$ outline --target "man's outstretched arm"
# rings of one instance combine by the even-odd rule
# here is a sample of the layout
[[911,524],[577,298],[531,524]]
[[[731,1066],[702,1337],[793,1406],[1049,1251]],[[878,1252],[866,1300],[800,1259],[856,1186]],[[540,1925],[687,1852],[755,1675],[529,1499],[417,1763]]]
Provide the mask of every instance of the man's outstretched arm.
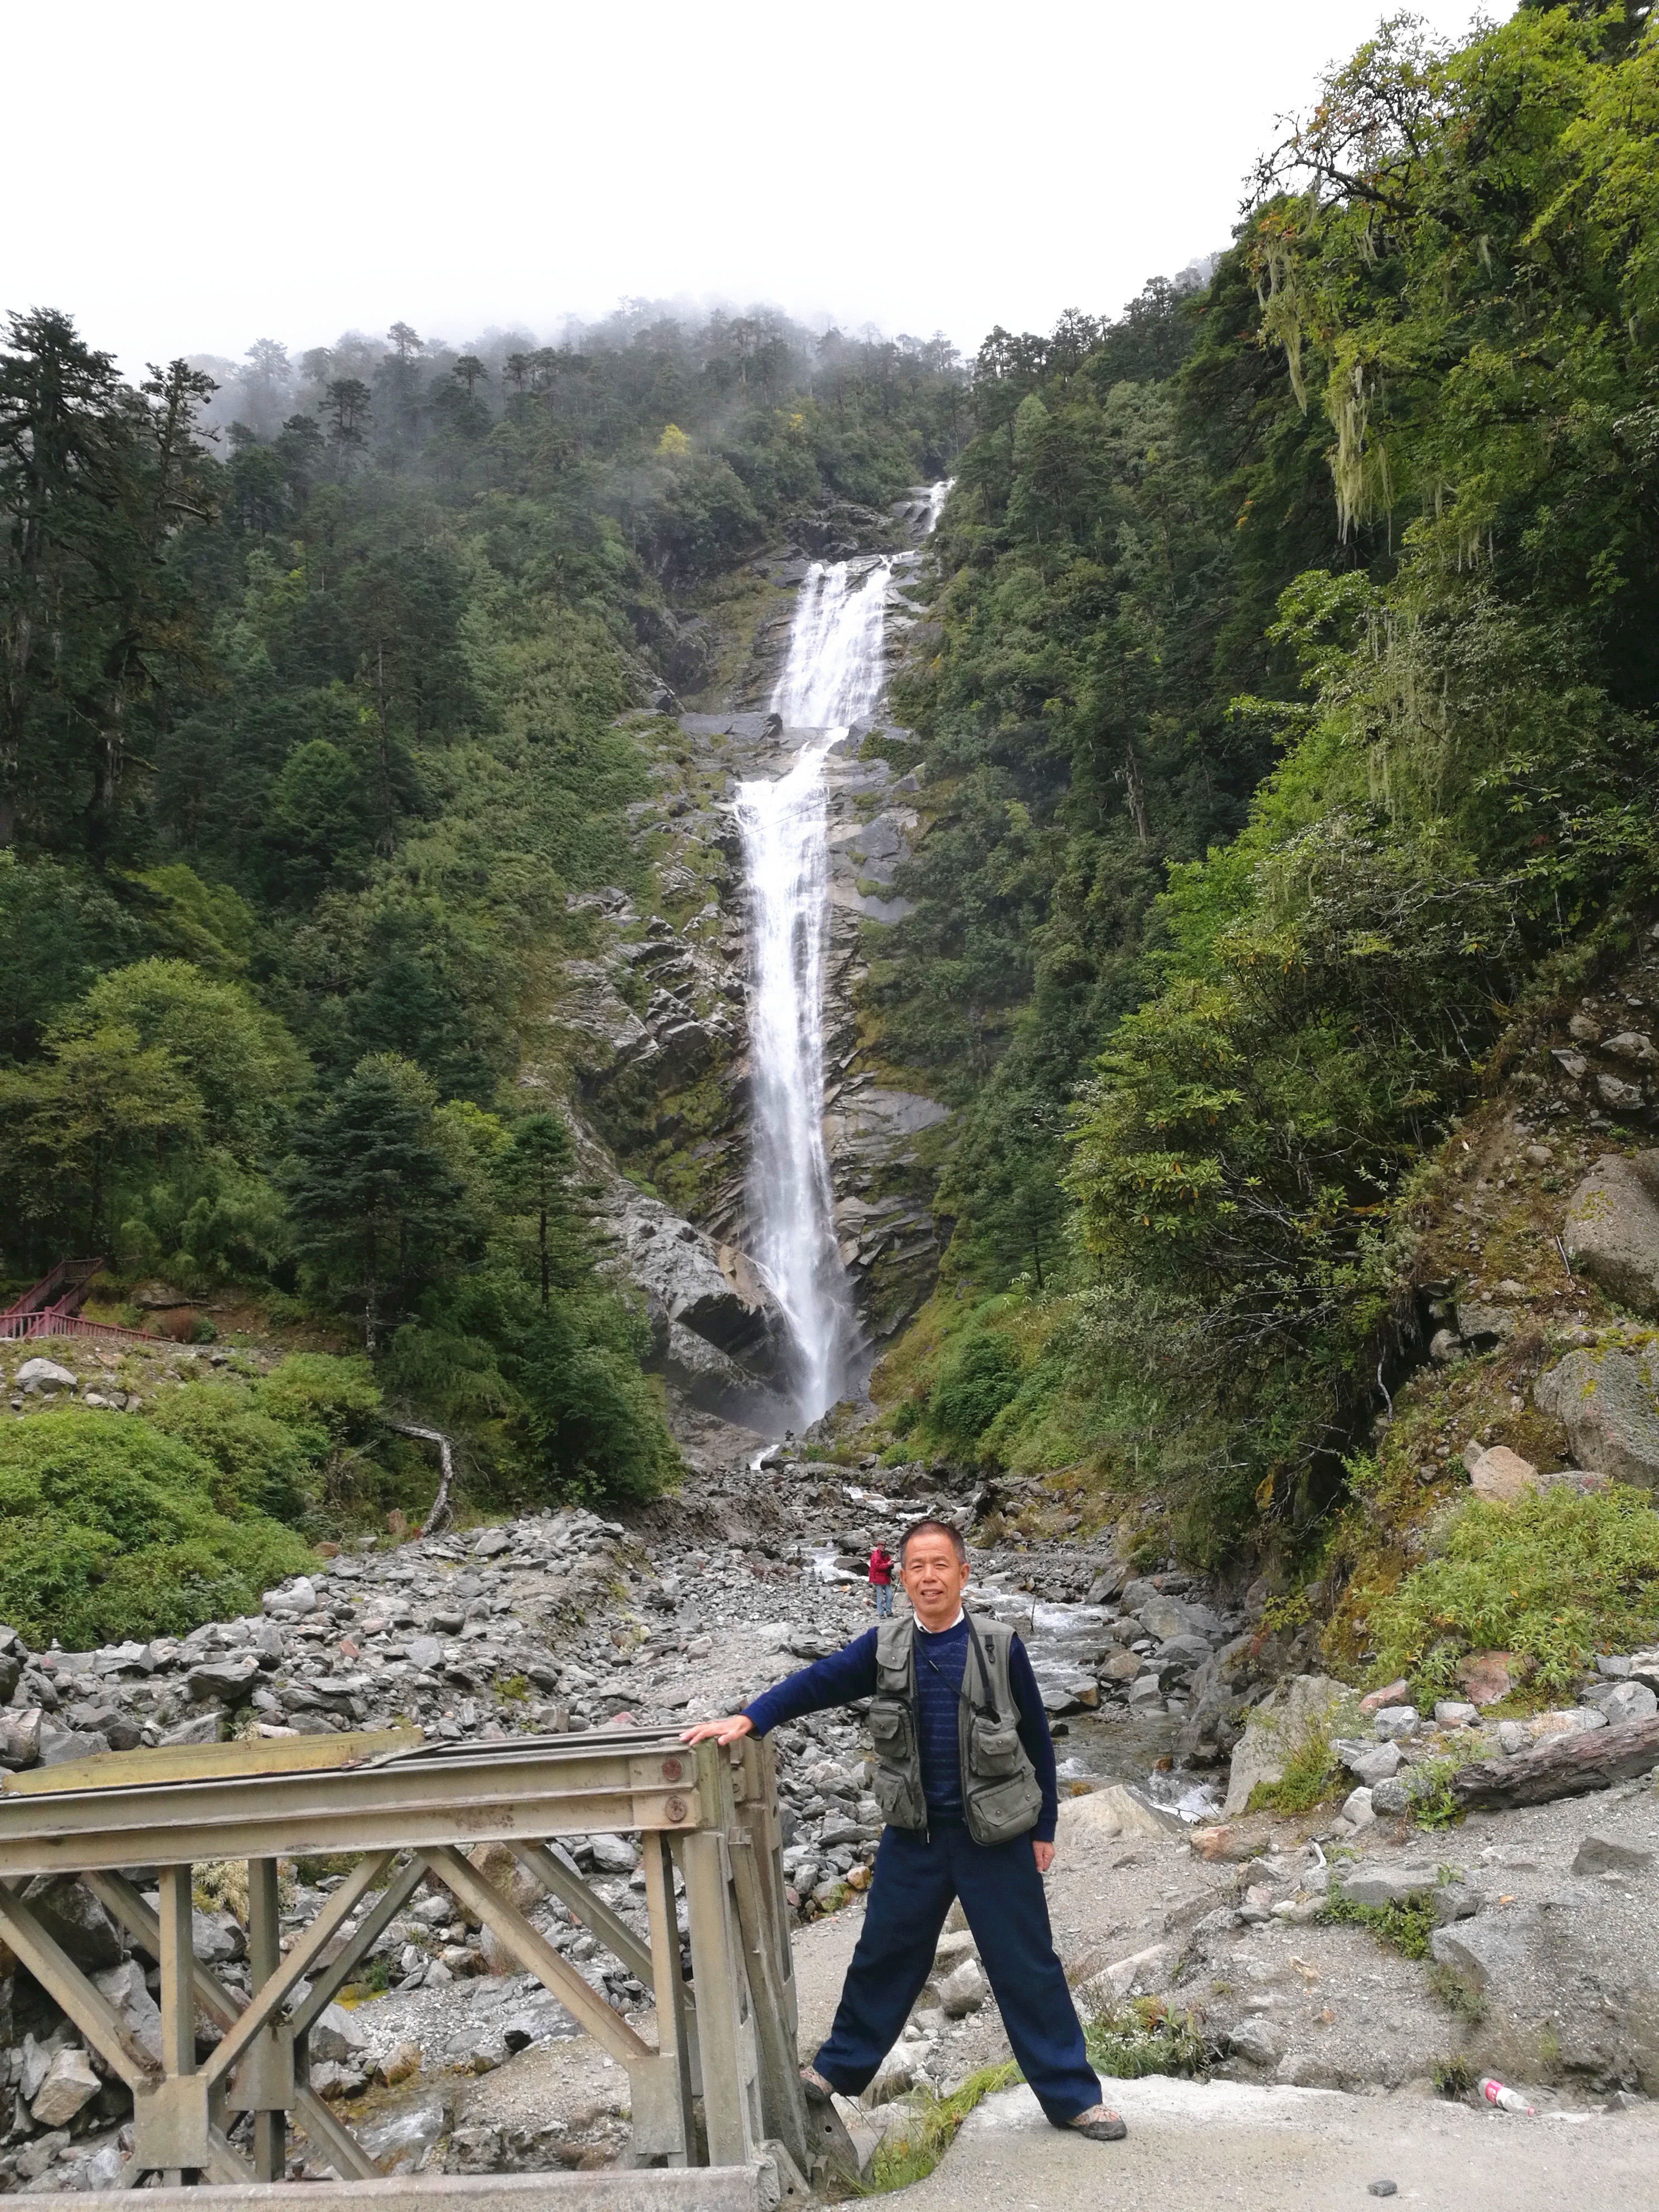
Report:
[[871,1630],[839,1651],[795,1672],[750,1703],[743,1713],[715,1721],[699,1723],[683,1731],[682,1741],[695,1743],[711,1738],[724,1746],[750,1733],[763,1735],[775,1727],[805,1714],[873,1696],[876,1689],[876,1631]]

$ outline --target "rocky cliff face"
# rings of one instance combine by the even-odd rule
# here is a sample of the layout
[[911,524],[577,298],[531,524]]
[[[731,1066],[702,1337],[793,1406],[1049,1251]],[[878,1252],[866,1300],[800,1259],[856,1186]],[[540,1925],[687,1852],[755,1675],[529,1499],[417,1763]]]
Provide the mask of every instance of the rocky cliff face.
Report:
[[[587,939],[580,957],[568,960],[537,1079],[567,1088],[581,1127],[586,1168],[603,1190],[615,1237],[615,1264],[643,1293],[652,1325],[654,1363],[669,1383],[684,1443],[709,1442],[709,1415],[775,1431],[783,1422],[768,1389],[778,1367],[780,1316],[747,1255],[752,1226],[748,1179],[747,913],[733,805],[738,783],[787,769],[794,738],[766,708],[785,655],[797,592],[813,558],[856,559],[912,546],[927,523],[928,502],[919,492],[889,515],[845,506],[791,524],[791,542],[759,557],[711,608],[680,618],[673,650],[696,623],[699,669],[717,672],[708,691],[689,704],[665,690],[628,725],[653,759],[657,794],[634,807],[634,840],[649,887],[583,895],[571,902]],[[868,966],[866,929],[892,926],[908,910],[891,885],[920,825],[905,732],[880,723],[854,730],[829,765],[832,921],[827,961],[825,1126],[840,1244],[867,1340],[873,1345],[902,1324],[928,1294],[939,1258],[931,1212],[932,1135],[947,1119],[944,1107],[897,1082],[861,1039],[859,1007]],[[887,650],[895,659],[915,617],[900,574],[891,599]]]

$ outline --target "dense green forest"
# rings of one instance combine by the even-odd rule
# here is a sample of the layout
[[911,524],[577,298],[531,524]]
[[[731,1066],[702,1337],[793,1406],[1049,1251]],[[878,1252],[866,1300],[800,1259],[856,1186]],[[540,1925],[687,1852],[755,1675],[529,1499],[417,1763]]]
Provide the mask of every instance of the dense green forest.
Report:
[[[814,337],[767,313],[682,325],[641,307],[550,347],[516,335],[451,349],[401,325],[299,357],[262,340],[240,364],[172,362],[132,385],[59,313],[15,314],[0,360],[0,1153],[4,1267],[21,1283],[68,1250],[107,1254],[118,1287],[159,1274],[204,1297],[217,1285],[337,1346],[191,1400],[155,1469],[156,1526],[210,1549],[203,1512],[322,1527],[307,1468],[388,1456],[385,1414],[434,1413],[465,1433],[476,1479],[518,1495],[648,1495],[674,1465],[636,1315],[594,1270],[599,1234],[557,1098],[538,1088],[529,1041],[592,924],[572,895],[642,881],[628,814],[651,790],[651,742],[617,717],[710,673],[684,615],[805,511],[955,476],[933,557],[932,601],[892,699],[913,740],[927,831],[899,876],[909,919],[869,936],[863,1035],[880,1060],[957,1109],[933,1142],[948,1249],[939,1292],[875,1378],[892,1456],[1036,1471],[1081,1464],[1170,1502],[1195,1555],[1213,1557],[1255,1516],[1305,1527],[1332,1499],[1403,1341],[1413,1252],[1401,1194],[1481,1085],[1505,1026],[1556,977],[1652,921],[1659,669],[1659,47],[1641,6],[1531,5],[1454,47],[1389,22],[1262,158],[1249,210],[1203,281],[1154,282],[1115,319],[1068,313],[1048,336],[994,331],[965,371],[944,342]],[[33,1560],[50,1550],[52,1501],[34,1508]]]
[[[885,502],[952,450],[965,382],[947,346],[811,335],[766,314],[683,326],[641,308],[553,348],[512,337],[462,351],[425,343],[401,323],[377,346],[355,334],[295,362],[271,340],[217,376],[179,359],[130,385],[60,312],[13,314],[0,356],[0,1262],[22,1284],[67,1253],[106,1255],[115,1297],[155,1275],[199,1297],[237,1285],[277,1322],[334,1321],[375,1364],[289,1375],[287,1472],[366,1440],[364,1398],[438,1412],[465,1430],[474,1482],[526,1494],[648,1495],[676,1466],[634,1312],[593,1273],[594,1230],[557,1100],[526,1085],[525,1042],[586,926],[567,898],[598,884],[641,884],[625,810],[649,790],[650,750],[615,723],[678,672],[672,595],[754,553],[786,516],[834,502]],[[219,1411],[242,1422],[272,1419],[258,1393]]]
[[1176,1504],[1194,1548],[1214,1550],[1259,1511],[1304,1520],[1329,1502],[1399,1346],[1411,1249],[1398,1194],[1475,1091],[1504,1023],[1565,963],[1629,936],[1654,908],[1659,539],[1659,48],[1642,9],[1534,5],[1452,49],[1399,18],[1328,79],[1316,106],[1261,162],[1254,205],[1203,289],[1155,285],[1115,324],[1068,315],[1048,337],[993,333],[974,368],[973,427],[940,532],[935,617],[898,699],[929,763],[929,833],[902,881],[918,910],[873,956],[883,1048],[959,1107],[939,1186],[952,1234],[941,1293],[877,1377],[897,1458],[922,1444],[1018,1469],[1094,1461]]

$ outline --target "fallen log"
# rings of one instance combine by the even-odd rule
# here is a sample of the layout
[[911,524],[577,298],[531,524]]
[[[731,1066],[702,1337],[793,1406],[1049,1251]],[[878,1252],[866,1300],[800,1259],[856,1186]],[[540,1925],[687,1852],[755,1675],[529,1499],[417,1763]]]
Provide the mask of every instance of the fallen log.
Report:
[[1515,1757],[1481,1760],[1463,1767],[1452,1778],[1449,1789],[1465,1809],[1519,1807],[1601,1790],[1659,1766],[1659,1715],[1650,1718],[1546,1739],[1535,1750]]

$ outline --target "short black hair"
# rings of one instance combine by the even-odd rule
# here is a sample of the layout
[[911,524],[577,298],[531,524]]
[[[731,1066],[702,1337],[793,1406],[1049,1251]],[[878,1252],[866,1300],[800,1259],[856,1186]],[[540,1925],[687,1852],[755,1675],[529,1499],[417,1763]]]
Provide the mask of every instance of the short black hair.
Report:
[[952,1524],[938,1518],[930,1516],[918,1519],[905,1528],[899,1540],[898,1555],[902,1565],[909,1541],[925,1533],[938,1533],[946,1537],[958,1562],[965,1564],[968,1557],[967,1547],[960,1529]]

